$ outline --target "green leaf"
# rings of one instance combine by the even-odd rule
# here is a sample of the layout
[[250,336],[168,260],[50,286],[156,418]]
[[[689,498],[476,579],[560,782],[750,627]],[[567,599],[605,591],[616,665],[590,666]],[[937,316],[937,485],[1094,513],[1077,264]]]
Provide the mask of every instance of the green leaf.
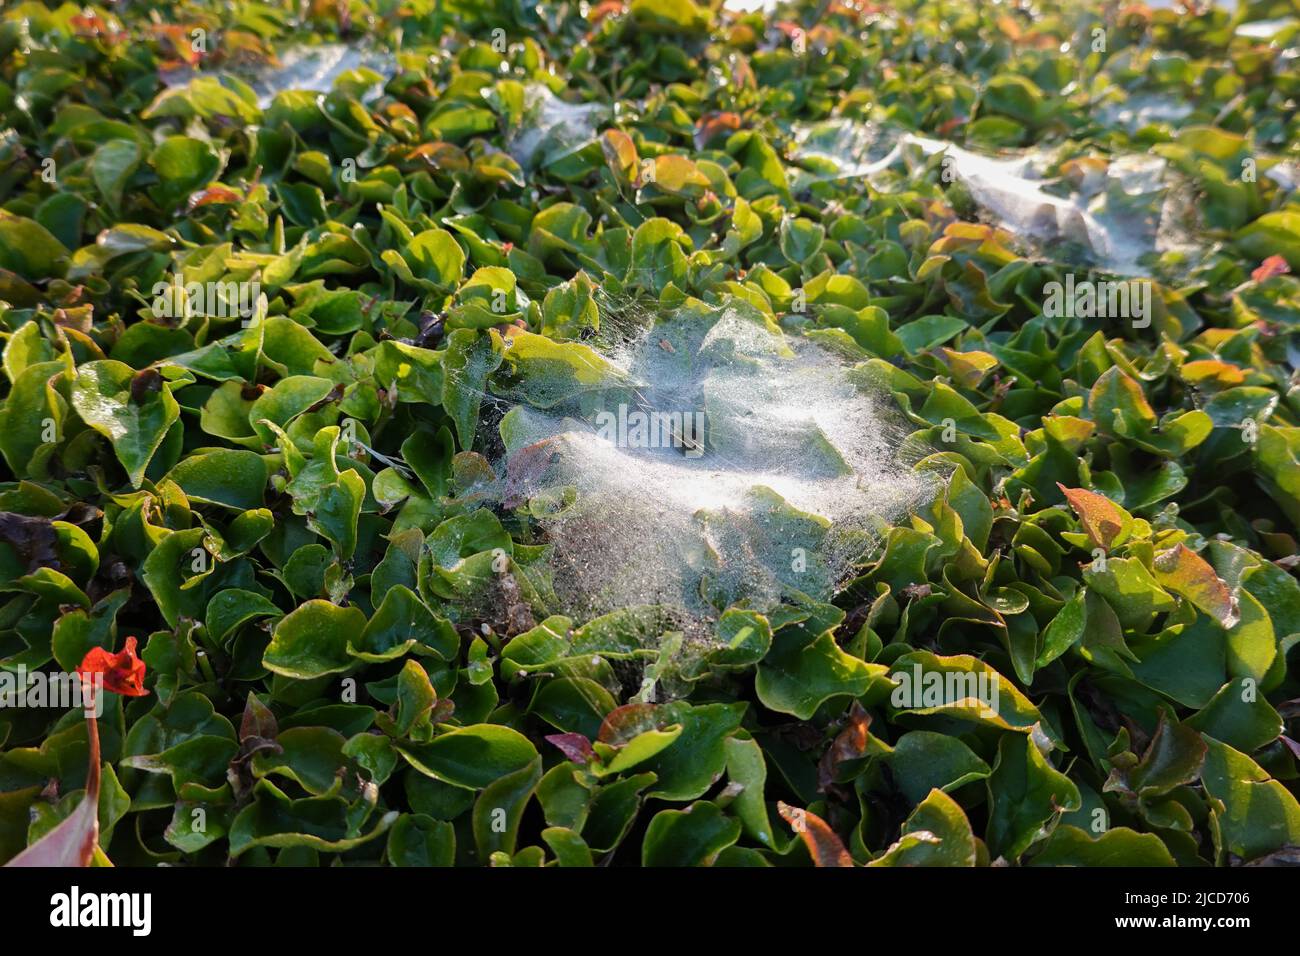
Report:
[[500,778],[528,767],[537,756],[537,750],[530,741],[517,731],[504,726],[489,724],[480,724],[447,731],[427,743],[399,744],[399,752],[419,771],[444,782],[470,789],[483,789]]
[[384,253],[384,261],[394,268],[405,281],[433,291],[444,291],[454,287],[462,279],[466,256],[464,252],[451,234],[444,229],[434,228],[419,233],[408,241],[400,256],[391,250]]
[[1091,593],[1103,598],[1114,611],[1123,629],[1145,632],[1158,615],[1175,609],[1176,602],[1156,581],[1151,572],[1137,558],[1109,558],[1103,571],[1090,566],[1082,573]]
[[61,276],[66,270],[69,255],[68,249],[43,226],[34,221],[0,209],[0,268],[11,271],[28,279],[39,280],[54,276]]
[[769,709],[808,720],[823,702],[835,696],[861,696],[889,670],[883,665],[869,664],[844,652],[835,642],[832,633],[826,632],[805,645],[806,638],[778,634],[769,653],[758,666],[755,688],[760,700]]
[[1245,754],[1213,738],[1206,737],[1207,752],[1201,780],[1210,799],[1216,847],[1248,861],[1283,847],[1300,844],[1300,804],[1288,790]]
[[1242,590],[1237,595],[1240,612],[1239,620],[1228,630],[1227,647],[1227,661],[1229,674],[1235,677],[1249,677],[1259,682],[1264,680],[1278,652],[1274,629],[1268,612],[1250,592]]
[[601,742],[592,745],[603,764],[593,767],[593,771],[603,775],[619,773],[632,768],[653,757],[674,743],[682,733],[682,725],[674,725],[664,729],[650,729],[638,734],[631,739],[615,748]]
[[160,142],[149,157],[149,163],[157,173],[160,183],[153,191],[162,206],[171,208],[188,199],[190,195],[210,183],[220,170],[221,160],[208,143],[188,136],[169,136]]
[[122,196],[128,181],[139,165],[141,158],[140,146],[132,140],[109,140],[96,150],[91,162],[92,177],[107,206],[116,216],[120,211]]
[[1060,610],[1044,630],[1042,640],[1043,646],[1035,664],[1039,668],[1045,667],[1081,641],[1084,635],[1087,618],[1085,606],[1086,589],[1080,588]]
[[1168,849],[1155,834],[1137,832],[1127,827],[1109,829],[1095,837],[1077,827],[1062,824],[1056,828],[1043,846],[1027,863],[1032,866],[1148,867],[1169,867],[1177,865]]
[[732,736],[725,740],[727,759],[727,774],[730,781],[742,788],[732,805],[736,816],[741,820],[746,834],[766,847],[775,848],[775,841],[766,805],[764,792],[767,770],[762,749],[756,740]]
[[740,822],[726,816],[716,804],[706,801],[698,801],[682,811],[668,809],[661,811],[652,818],[642,845],[642,865],[654,867],[665,866],[707,866],[712,864],[722,850],[736,842],[741,832]]
[[166,480],[174,481],[193,500],[203,503],[216,504],[242,512],[250,511],[261,507],[267,479],[266,466],[261,456],[249,451],[223,449],[184,458],[168,474]]
[[343,608],[324,600],[315,599],[305,602],[277,623],[263,657],[263,665],[275,673],[298,679],[308,679],[346,671],[355,664],[347,650],[349,644],[359,642],[367,622],[364,614],[355,607]]
[[168,431],[180,416],[180,409],[170,390],[156,373],[149,370],[138,373],[123,363],[110,360],[88,362],[79,367],[71,392],[71,404],[84,422],[109,439],[115,454],[125,469],[133,487],[141,487],[145,471]]
[[261,594],[241,589],[228,589],[215,594],[206,606],[205,625],[212,640],[219,643],[246,622],[263,617],[280,617],[284,614],[279,607]]
[[472,824],[477,851],[480,859],[486,859],[494,852],[514,853],[520,824],[525,808],[541,778],[541,759],[539,755],[523,768],[503,775],[483,789],[474,806]]
[[389,860],[394,866],[409,867],[450,867],[454,864],[456,848],[455,828],[451,823],[434,819],[422,814],[402,814],[390,828],[386,852]]
[[911,803],[919,803],[932,790],[936,788],[949,793],[968,783],[989,777],[991,770],[987,763],[978,756],[960,739],[940,733],[917,730],[902,734],[887,759],[894,772],[900,790]]
[[548,827],[542,831],[542,837],[556,855],[558,865],[562,867],[593,867],[593,859],[590,849],[580,835],[570,829],[561,827]]
[[1039,838],[1044,827],[1060,813],[1078,809],[1082,803],[1078,786],[1048,762],[1029,735],[1004,735],[999,742],[998,755],[988,782],[990,812],[986,838],[991,852],[1010,861],[1016,859]]
[[1282,719],[1270,703],[1260,695],[1254,682],[1247,678],[1227,682],[1206,706],[1187,720],[1189,726],[1244,753],[1252,753],[1277,739],[1284,729]]
[[940,790],[934,788],[919,804],[903,824],[899,840],[867,865],[875,867],[900,866],[932,866],[971,867],[976,864],[977,852],[975,838],[965,813],[955,800]]
[[807,263],[821,250],[825,237],[825,227],[806,219],[794,218],[782,220],[780,231],[779,243],[782,254],[792,263],[797,265]]
[[725,768],[727,759],[726,740],[739,726],[746,707],[745,703],[691,705],[683,701],[675,701],[657,708],[660,721],[668,725],[679,724],[683,730],[671,745],[640,765],[640,769],[654,774],[657,779],[654,788],[649,795],[667,800],[693,800],[704,794]]
[[322,852],[341,853],[353,850],[383,835],[397,820],[399,813],[391,810],[379,817],[368,831],[363,831],[355,813],[344,800],[337,797],[308,797],[294,800],[265,778],[253,787],[253,801],[236,816],[230,827],[230,854],[236,857],[255,847],[289,848],[304,847]]
[[443,357],[443,378],[442,404],[454,421],[461,448],[467,450],[473,447],[480,406],[486,391],[487,377],[500,366],[502,360],[496,337],[469,329],[457,329],[450,333]]
[[387,590],[382,603],[369,620],[356,641],[348,644],[348,653],[365,661],[378,662],[396,659],[413,650],[419,653],[428,653],[446,660],[453,660],[460,646],[460,639],[451,625],[443,619],[437,618],[409,587],[397,583]]
[[890,696],[892,705],[918,715],[940,715],[1030,734],[1043,720],[1039,711],[1006,677],[983,661],[967,655],[939,656],[923,651],[915,651],[899,657],[891,667],[889,677],[895,686]]
[[319,796],[333,793],[345,772],[355,773],[355,769],[344,755],[345,737],[337,731],[326,727],[293,727],[282,730],[276,737],[277,751],[263,750],[254,754],[251,766],[252,774],[259,779],[269,775],[278,775],[295,782],[312,795]]

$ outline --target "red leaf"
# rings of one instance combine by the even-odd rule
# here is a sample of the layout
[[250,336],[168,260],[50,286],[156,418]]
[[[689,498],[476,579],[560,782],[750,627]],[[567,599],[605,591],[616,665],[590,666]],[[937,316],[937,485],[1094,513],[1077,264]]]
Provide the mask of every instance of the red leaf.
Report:
[[959,115],[951,118],[940,125],[937,131],[940,136],[949,136],[956,130],[968,122],[968,117],[963,115]]
[[1261,282],[1274,276],[1285,274],[1290,272],[1289,264],[1283,256],[1275,254],[1266,258],[1251,274],[1253,281]]
[[544,739],[562,751],[566,757],[576,763],[585,764],[591,759],[593,752],[591,744],[585,736],[579,733],[545,735]]
[[599,741],[613,745],[622,745],[645,731],[660,729],[655,706],[647,703],[629,703],[616,708],[608,713],[603,720],[597,736]]

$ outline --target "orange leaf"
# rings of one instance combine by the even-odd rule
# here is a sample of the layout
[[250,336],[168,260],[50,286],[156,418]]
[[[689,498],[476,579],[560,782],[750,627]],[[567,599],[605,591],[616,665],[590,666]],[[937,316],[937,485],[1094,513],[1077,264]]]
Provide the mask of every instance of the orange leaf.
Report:
[[697,148],[702,148],[720,136],[727,136],[740,129],[741,119],[739,115],[733,112],[713,112],[701,117],[697,123],[695,138]]
[[624,3],[619,0],[605,0],[592,8],[587,17],[593,25],[599,22],[607,16],[623,14],[626,8]]
[[403,156],[406,163],[419,164],[449,173],[466,171],[470,168],[468,159],[463,150],[451,143],[440,141],[435,141],[415,146]]
[[1131,519],[1126,513],[1107,497],[1084,489],[1071,489],[1058,482],[1058,486],[1078,516],[1082,526],[1095,546],[1108,550],[1115,544],[1122,543]]
[[937,131],[940,136],[949,136],[956,130],[967,123],[969,118],[963,115],[959,115],[950,118],[939,125]]
[[188,201],[188,209],[192,211],[197,208],[215,204],[236,204],[242,202],[244,198],[243,194],[218,184],[206,188],[191,195]]
[[1156,579],[1159,584],[1186,598],[1196,607],[1213,618],[1225,629],[1231,629],[1240,619],[1239,604],[1226,585],[1217,575],[1211,565],[1180,542],[1175,548],[1157,555],[1153,564]]
[[812,812],[792,807],[778,800],[778,811],[782,817],[803,840],[816,866],[821,867],[853,867],[853,861],[839,838],[825,821]]
[[1180,373],[1184,381],[1194,385],[1227,388],[1241,384],[1245,381],[1245,373],[1239,367],[1214,359],[1203,359],[1184,363],[1181,368]]

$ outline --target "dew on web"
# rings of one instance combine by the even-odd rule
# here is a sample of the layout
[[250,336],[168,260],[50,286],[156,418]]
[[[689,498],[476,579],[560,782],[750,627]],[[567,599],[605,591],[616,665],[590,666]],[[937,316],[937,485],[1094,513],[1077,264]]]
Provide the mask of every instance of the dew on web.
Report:
[[1098,110],[1097,118],[1101,125],[1123,129],[1132,136],[1142,128],[1155,123],[1176,124],[1182,122],[1194,112],[1193,104],[1156,93],[1140,93],[1115,102],[1104,103]]
[[904,430],[891,423],[877,394],[851,380],[851,366],[814,343],[789,336],[746,304],[717,308],[692,300],[666,315],[638,308],[605,311],[598,339],[560,344],[526,333],[509,337],[501,368],[489,381],[488,395],[498,406],[502,451],[492,463],[497,482],[493,496],[502,511],[524,510],[545,546],[551,610],[580,623],[624,609],[654,608],[635,638],[650,652],[670,636],[687,656],[716,646],[717,619],[728,606],[767,612],[779,605],[830,601],[891,524],[929,492],[930,484],[897,454]]
[[874,123],[860,123],[841,118],[836,118],[813,124],[797,125],[793,131],[795,146],[792,157],[804,166],[803,175],[815,181],[839,180],[866,177],[878,170],[879,161],[890,155],[897,136],[888,135]]
[[[396,72],[396,61],[392,55],[343,43],[294,46],[280,53],[278,66],[265,69],[252,79],[251,85],[258,96],[259,106],[266,109],[279,93],[289,90],[302,90],[318,92],[329,92],[338,78],[349,71],[368,70],[378,74],[384,82]],[[376,93],[382,82],[375,85]]]
[[598,125],[611,111],[602,103],[569,103],[559,98],[545,85],[534,83],[525,87],[523,116],[518,128],[508,138],[508,152],[525,170],[551,164],[578,152],[594,140]]
[[1076,188],[1045,178],[1045,171],[1053,165],[1049,150],[1024,150],[993,156],[966,149],[947,141],[904,133],[889,154],[859,170],[880,189],[889,188],[888,171],[898,167],[916,169],[941,153],[955,180],[961,183],[987,219],[1058,261],[1104,269],[1120,275],[1151,276],[1151,258],[1167,252],[1192,255],[1200,248],[1192,240],[1193,210],[1177,198],[1187,191],[1173,189],[1174,175],[1163,158],[1142,154],[1099,158]]

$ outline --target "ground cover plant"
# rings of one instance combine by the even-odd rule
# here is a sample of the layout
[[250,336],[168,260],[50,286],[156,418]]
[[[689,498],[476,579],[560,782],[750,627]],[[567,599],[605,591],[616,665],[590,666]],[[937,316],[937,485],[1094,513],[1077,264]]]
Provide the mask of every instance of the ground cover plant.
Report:
[[413,0],[76,5],[26,1],[0,9],[0,861],[148,865],[1260,866],[1300,861],[1300,596],[1296,536],[1300,529],[1300,118],[1300,8],[1288,0],[1188,7],[1132,3],[810,0],[752,11],[684,0],[544,4]]

